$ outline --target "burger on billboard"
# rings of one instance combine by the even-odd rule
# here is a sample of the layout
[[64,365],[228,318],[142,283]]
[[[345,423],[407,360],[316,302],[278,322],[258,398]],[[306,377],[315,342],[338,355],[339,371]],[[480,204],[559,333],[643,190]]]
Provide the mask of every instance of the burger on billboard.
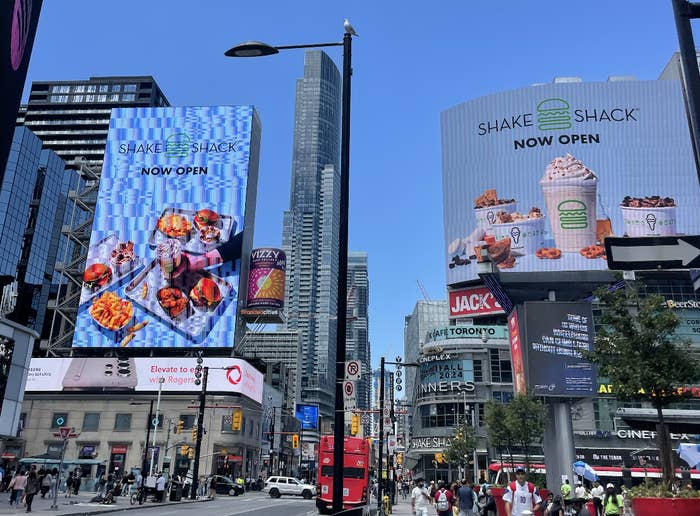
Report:
[[247,261],[252,234],[244,232],[245,220],[255,207],[255,188],[248,189],[249,180],[255,186],[258,158],[259,122],[252,106],[219,106],[215,107],[131,108],[113,109],[112,114],[73,342],[74,347],[229,347],[234,346],[239,289],[247,284]]
[[285,278],[286,268],[286,255],[283,250],[272,248],[261,248],[252,250],[251,256],[247,298],[247,308],[267,307],[280,309],[284,307]]
[[442,113],[443,185],[447,283],[453,285],[478,278],[476,262],[486,253],[504,275],[526,272],[606,270],[603,240],[606,236],[651,236],[699,233],[700,219],[693,212],[700,203],[700,197],[680,85],[674,81],[632,81],[626,82],[556,84],[531,87],[492,95],[461,104]]

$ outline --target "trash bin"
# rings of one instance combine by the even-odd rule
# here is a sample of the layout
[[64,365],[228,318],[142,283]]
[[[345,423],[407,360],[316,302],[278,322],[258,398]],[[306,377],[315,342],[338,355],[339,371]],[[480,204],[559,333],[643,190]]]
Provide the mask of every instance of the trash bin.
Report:
[[184,485],[182,491],[182,496],[187,499],[190,495],[190,492],[191,484],[188,483]]
[[170,496],[170,501],[175,502],[181,501],[183,495],[183,491],[182,484],[178,482],[173,482],[171,487]]

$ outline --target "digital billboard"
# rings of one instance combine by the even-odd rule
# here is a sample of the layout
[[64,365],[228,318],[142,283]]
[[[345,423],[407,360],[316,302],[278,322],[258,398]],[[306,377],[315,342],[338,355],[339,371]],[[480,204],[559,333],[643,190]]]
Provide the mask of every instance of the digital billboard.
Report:
[[441,114],[444,217],[447,285],[452,285],[477,279],[477,261],[484,251],[504,275],[531,272],[601,270],[607,269],[602,241],[607,236],[644,236],[700,233],[700,218],[694,213],[700,204],[700,194],[680,84],[674,81],[628,81],[601,83],[575,83],[540,85],[487,96],[452,107]]
[[[201,385],[195,385],[195,368],[197,364],[195,358],[105,357],[103,358],[35,358],[31,360],[26,386],[26,392],[79,392],[86,391],[119,392],[139,391],[154,392],[160,389],[160,378],[164,378],[161,391],[169,393],[201,392]],[[263,383],[263,374],[243,360],[230,358],[204,358],[202,365],[209,368],[207,392],[240,393],[259,403],[262,403]]]
[[113,109],[112,113],[73,342],[73,347],[188,348],[232,347],[234,343],[239,296],[245,296],[252,229],[249,218],[253,216],[257,170],[260,128],[253,106],[214,106],[210,107],[130,108]]
[[318,429],[318,405],[313,405],[297,404],[295,410],[295,416],[298,421],[300,421],[302,430],[307,429]]
[[261,248],[252,250],[251,256],[247,298],[247,308],[276,308],[280,309],[284,307],[284,298],[286,275],[286,255],[283,250],[274,248]]
[[448,292],[449,297],[450,319],[482,316],[505,313],[503,309],[489,289],[483,286],[452,290]]
[[521,344],[521,348],[526,355],[525,359],[528,390],[536,396],[594,396],[596,392],[596,371],[594,365],[582,357],[582,351],[591,351],[594,340],[594,329],[591,305],[585,302],[535,302],[524,302],[524,315],[525,337]]

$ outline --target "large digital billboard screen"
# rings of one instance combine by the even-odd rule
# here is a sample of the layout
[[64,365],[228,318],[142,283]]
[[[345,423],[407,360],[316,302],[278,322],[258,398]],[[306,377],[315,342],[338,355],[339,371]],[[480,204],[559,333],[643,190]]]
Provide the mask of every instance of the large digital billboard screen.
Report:
[[592,350],[594,338],[594,329],[591,305],[585,302],[538,302],[524,302],[524,315],[525,337],[520,347],[525,354],[528,390],[536,396],[563,396],[568,397],[581,396],[586,397],[596,395],[596,370],[593,364],[583,358],[582,352]]
[[[160,378],[163,378],[162,391],[169,393],[184,393],[201,392],[201,386],[195,383],[196,359],[190,358],[108,357],[102,358],[35,358],[31,360],[26,386],[26,392],[70,392],[95,391],[116,393],[133,391],[154,392],[161,388]],[[263,374],[243,360],[230,358],[204,358],[202,366],[209,368],[207,392],[240,393],[259,403],[262,403],[263,383]]]
[[318,411],[319,409],[317,405],[313,405],[297,404],[295,410],[295,416],[298,421],[300,421],[302,429],[318,429]]
[[448,286],[477,279],[477,258],[483,249],[503,274],[557,271],[606,270],[602,240],[607,236],[643,236],[700,233],[700,219],[695,212],[700,204],[700,194],[680,85],[674,81],[627,81],[602,83],[575,83],[542,85],[486,96],[448,109],[441,114],[446,272]]
[[246,217],[253,207],[259,137],[259,124],[253,106],[216,106],[211,107],[143,108],[114,109],[112,113],[73,342],[74,347],[125,347],[142,348],[233,347],[235,339],[236,317],[241,290],[248,283],[243,269],[249,258],[252,229]]

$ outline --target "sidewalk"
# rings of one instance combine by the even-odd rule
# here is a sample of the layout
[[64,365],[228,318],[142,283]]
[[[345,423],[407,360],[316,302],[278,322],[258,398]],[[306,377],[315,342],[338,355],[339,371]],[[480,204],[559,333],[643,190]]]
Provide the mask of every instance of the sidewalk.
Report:
[[[209,501],[208,499],[196,500],[183,499],[179,502],[171,502],[167,501],[160,503],[147,502],[142,505],[131,505],[128,497],[117,497],[115,503],[108,505],[97,503],[89,503],[96,493],[86,493],[66,499],[63,494],[59,494],[57,510],[51,510],[52,500],[35,497],[32,506],[32,513],[40,513],[61,516],[72,516],[100,514],[158,506],[179,505],[185,503],[196,503]],[[0,515],[16,515],[25,513],[25,507],[18,505],[9,506],[9,493],[3,493],[0,497]]]
[[[392,516],[413,516],[413,513],[411,509],[411,505],[410,498],[404,500],[398,499],[396,505],[392,506]],[[431,506],[428,510],[428,515],[436,515],[435,509]]]

